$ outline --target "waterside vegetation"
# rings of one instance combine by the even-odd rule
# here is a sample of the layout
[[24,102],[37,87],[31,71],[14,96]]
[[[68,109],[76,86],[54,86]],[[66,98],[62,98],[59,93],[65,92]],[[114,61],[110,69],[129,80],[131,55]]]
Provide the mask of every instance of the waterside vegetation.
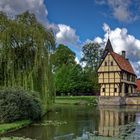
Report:
[[[83,46],[83,56],[78,64],[76,61],[76,55],[69,47],[59,43],[56,49],[55,37],[51,29],[46,28],[38,22],[34,14],[27,11],[10,19],[4,12],[0,12],[0,129],[1,133],[10,131],[14,129],[20,128],[25,125],[32,121],[40,119],[49,109],[53,103],[63,103],[76,104],[97,105],[97,98],[92,96],[85,97],[76,95],[94,95],[98,94],[99,87],[98,82],[97,73],[96,71],[99,64],[102,51],[101,47],[96,43],[89,43]],[[59,96],[55,101],[55,95]],[[85,66],[81,65],[83,62]]]
[[37,20],[34,14],[32,14],[28,12],[26,12],[20,15],[18,15],[13,19],[8,18],[5,13],[0,12],[0,17],[0,35],[0,45],[1,43],[0,52],[0,70],[1,74],[0,75],[0,87],[7,87],[11,88],[16,87],[20,87],[26,90],[30,91],[34,91],[38,92],[39,96],[40,99],[45,110],[46,109],[47,109],[50,103],[52,102],[54,93],[53,82],[53,78],[51,68],[50,55],[53,50],[54,50],[55,46],[55,41],[52,32],[44,28]]
[[4,134],[8,132],[12,132],[11,131],[19,129],[24,127],[32,123],[31,121],[27,120],[23,120],[21,121],[17,121],[10,123],[6,123],[0,124],[0,135]]
[[[0,11],[0,129],[1,133],[14,129],[20,128],[29,122],[38,119],[40,119],[43,114],[48,110],[50,106],[54,101],[55,91],[53,79],[52,66],[50,59],[51,54],[55,48],[55,41],[54,36],[51,30],[47,29],[42,25],[38,22],[34,14],[28,12],[28,11],[21,14],[14,17],[15,18],[10,18],[4,13]],[[21,121],[25,119],[27,121]]]

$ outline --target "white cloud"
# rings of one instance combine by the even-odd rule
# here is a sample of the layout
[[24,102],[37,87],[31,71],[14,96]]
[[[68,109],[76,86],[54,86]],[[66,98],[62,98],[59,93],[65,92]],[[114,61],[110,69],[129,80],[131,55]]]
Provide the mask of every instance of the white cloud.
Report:
[[132,13],[130,12],[129,7],[131,3],[130,0],[116,0],[118,1],[114,0],[108,0],[108,5],[112,8],[114,17],[120,21],[121,21],[125,22],[133,19]]
[[31,11],[29,12],[34,13],[39,21],[40,22],[46,27],[48,28],[52,28],[52,29],[54,32],[56,39],[56,43],[62,43],[66,45],[72,45],[76,44],[79,40],[79,38],[76,34],[75,30],[71,28],[71,27],[67,25],[61,24],[58,25],[53,23],[49,23],[48,19],[47,18],[48,13],[45,3],[44,5],[44,0],[0,0],[0,11],[2,11],[6,13],[11,17],[13,17],[18,14],[20,14],[26,11]]
[[98,37],[97,36],[94,40],[94,42],[96,42],[100,44],[104,43],[103,42],[102,38]]
[[2,11],[6,13],[10,16],[14,16],[18,14],[20,14],[28,10],[29,11],[35,14],[38,19],[41,23],[47,24],[47,18],[48,12],[46,7],[44,3],[44,0],[0,0],[0,11]]
[[104,23],[103,24],[103,30],[106,32],[110,32],[110,28],[108,24]]
[[78,65],[80,62],[77,56],[75,59],[75,60]]
[[132,62],[134,63],[131,62],[131,63],[134,69],[138,76],[139,79],[140,77],[140,61],[136,62]]
[[81,62],[80,64],[82,68],[85,68],[86,66],[86,62]]
[[56,42],[59,44],[64,44],[69,46],[70,45],[75,45],[79,42],[79,38],[76,34],[76,31],[72,28],[69,26],[63,24],[59,24],[58,26],[59,30],[56,34]]
[[[121,53],[122,50],[125,50],[126,52],[126,54],[129,59],[132,63],[137,74],[138,75],[140,76],[140,40],[136,39],[133,35],[128,34],[128,32],[126,28],[116,28],[113,30],[110,29],[109,37],[111,41],[112,45],[113,48],[116,53]],[[99,40],[98,43],[106,42],[108,38],[108,34],[106,30],[104,36],[104,38],[98,37],[97,37],[93,40]],[[105,24],[103,25],[103,29],[105,28],[104,26],[107,26],[107,24]],[[108,27],[110,28],[109,25]]]
[[101,37],[97,37],[93,40],[88,39],[81,45],[84,46],[85,44],[94,43],[99,43],[101,45],[103,43],[104,43]]
[[85,44],[94,43],[94,40],[87,39],[82,45],[83,47]]
[[[138,16],[137,17],[136,13],[134,15],[134,11],[133,11],[129,8],[136,2],[132,2],[131,0],[96,0],[96,3],[100,5],[108,5],[111,10],[112,10],[112,14],[114,17],[115,18],[120,21],[123,22],[129,22],[137,20]],[[136,9],[134,10],[136,11]],[[138,11],[138,8],[137,9]]]

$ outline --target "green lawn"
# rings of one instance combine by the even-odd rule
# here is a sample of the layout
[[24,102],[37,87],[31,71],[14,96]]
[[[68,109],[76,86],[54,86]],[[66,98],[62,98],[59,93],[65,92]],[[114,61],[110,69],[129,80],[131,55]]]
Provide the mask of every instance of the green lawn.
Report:
[[30,124],[32,122],[28,120],[23,120],[21,121],[17,121],[12,123],[8,123],[0,124],[0,134],[1,134],[14,130],[21,128]]
[[55,100],[55,103],[58,104],[80,104],[93,105],[97,105],[98,97],[94,96],[57,96]]

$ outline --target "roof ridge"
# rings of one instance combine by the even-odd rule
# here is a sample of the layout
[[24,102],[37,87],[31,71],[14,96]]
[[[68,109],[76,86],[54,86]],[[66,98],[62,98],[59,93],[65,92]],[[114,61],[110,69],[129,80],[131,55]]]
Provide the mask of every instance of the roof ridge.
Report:
[[121,69],[130,73],[136,75],[130,62],[128,62],[130,61],[126,59],[121,55],[115,52],[110,52],[113,57]]

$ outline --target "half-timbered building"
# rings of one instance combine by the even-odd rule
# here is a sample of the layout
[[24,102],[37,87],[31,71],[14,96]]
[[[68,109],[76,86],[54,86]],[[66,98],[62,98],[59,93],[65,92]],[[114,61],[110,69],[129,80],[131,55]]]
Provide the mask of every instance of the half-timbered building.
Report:
[[110,40],[108,39],[105,49],[103,54],[102,61],[98,69],[98,81],[100,85],[100,96],[112,96],[112,97],[116,96],[123,97],[134,93],[135,92],[136,82],[136,75],[129,61],[126,57],[125,51],[122,51],[122,55],[115,53],[113,50]]

